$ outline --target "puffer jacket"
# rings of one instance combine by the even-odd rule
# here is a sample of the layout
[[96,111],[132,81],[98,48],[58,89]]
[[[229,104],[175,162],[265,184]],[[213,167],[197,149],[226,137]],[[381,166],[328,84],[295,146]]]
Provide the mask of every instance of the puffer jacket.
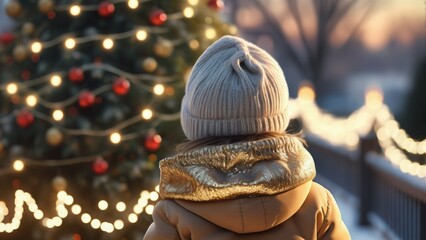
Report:
[[160,162],[161,177],[160,182],[160,194],[163,199],[156,205],[153,215],[153,221],[144,238],[146,240],[171,240],[176,239],[209,240],[218,239],[222,240],[241,239],[266,240],[317,239],[334,239],[343,240],[350,239],[349,233],[341,218],[339,210],[331,193],[313,180],[315,176],[315,167],[312,157],[299,140],[292,135],[255,141],[216,146],[210,146],[166,158]]

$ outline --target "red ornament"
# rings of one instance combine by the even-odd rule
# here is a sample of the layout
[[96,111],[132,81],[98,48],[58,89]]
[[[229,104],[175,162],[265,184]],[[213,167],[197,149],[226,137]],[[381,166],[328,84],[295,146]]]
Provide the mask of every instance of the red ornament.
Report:
[[150,151],[155,151],[159,149],[161,144],[162,140],[161,136],[158,134],[151,134],[146,137],[145,142],[144,144],[146,149]]
[[115,5],[107,1],[103,1],[99,6],[98,11],[99,15],[103,17],[108,17],[110,16],[114,13],[115,9]]
[[69,70],[68,75],[68,79],[73,82],[77,83],[83,81],[84,79],[84,73],[82,69],[80,68],[73,68]]
[[224,2],[221,0],[209,0],[207,4],[209,4],[207,5],[213,9],[218,10],[222,10],[224,7]]
[[8,44],[14,41],[15,37],[12,33],[8,32],[5,33],[1,34],[0,35],[0,43],[7,44]]
[[79,98],[79,104],[82,108],[86,108],[92,106],[95,102],[95,96],[92,92],[88,91],[84,91],[80,93]]
[[155,25],[156,26],[160,26],[164,24],[167,19],[167,14],[161,9],[157,9],[153,11],[152,11],[150,15],[150,20],[151,24]]
[[118,77],[114,82],[112,87],[114,92],[118,95],[124,95],[128,93],[130,86],[130,84],[128,80],[122,77]]
[[109,165],[107,161],[106,161],[101,157],[99,157],[93,162],[92,167],[92,171],[96,174],[105,174],[108,169]]
[[26,128],[30,126],[34,123],[34,117],[32,113],[25,109],[24,109],[20,111],[17,116],[16,119],[17,124],[22,128]]

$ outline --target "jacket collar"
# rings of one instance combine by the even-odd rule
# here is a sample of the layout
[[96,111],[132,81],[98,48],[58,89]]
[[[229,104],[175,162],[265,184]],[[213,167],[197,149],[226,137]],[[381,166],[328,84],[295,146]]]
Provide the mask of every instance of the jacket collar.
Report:
[[160,161],[161,176],[160,181],[160,194],[162,198],[167,198],[197,201],[205,201],[231,199],[243,196],[271,195],[287,191],[311,180],[315,177],[315,167],[312,157],[297,137],[287,135],[282,137],[271,138],[254,141],[215,146],[209,146],[173,156]]

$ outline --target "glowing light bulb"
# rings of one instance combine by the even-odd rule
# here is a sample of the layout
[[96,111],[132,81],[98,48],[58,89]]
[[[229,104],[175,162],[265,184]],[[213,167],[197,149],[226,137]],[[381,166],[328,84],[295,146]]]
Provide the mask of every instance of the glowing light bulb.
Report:
[[368,90],[365,96],[365,103],[367,106],[368,107],[372,109],[376,109],[383,105],[383,95],[381,91],[377,89],[370,89],[372,90]]
[[84,213],[83,215],[82,213],[81,219],[83,223],[89,223],[91,221],[91,217],[88,213]]
[[133,211],[135,214],[139,214],[143,212],[143,206],[139,204],[137,204],[133,207]]
[[165,89],[165,87],[161,84],[156,84],[153,89],[154,93],[157,95],[162,95],[164,93]]
[[116,207],[117,211],[121,212],[125,211],[126,207],[126,204],[123,202],[118,202],[116,205]]
[[81,7],[77,5],[72,5],[69,10],[70,14],[73,16],[78,16],[81,12]]
[[25,166],[23,161],[18,159],[13,162],[13,166],[14,170],[19,172],[23,170]]
[[33,107],[37,104],[38,100],[37,102],[37,97],[34,95],[29,95],[28,97],[27,95],[26,101],[27,105],[31,107]]
[[6,88],[6,90],[9,94],[13,94],[17,93],[18,89],[18,88],[17,84],[13,83],[9,83]]
[[116,144],[120,143],[121,139],[121,135],[117,132],[115,132],[111,134],[110,137],[110,141],[115,144]]
[[68,49],[72,49],[76,46],[76,42],[73,38],[69,38],[67,39],[66,39],[65,43],[65,47]]
[[66,192],[62,190],[61,192],[60,190],[57,194],[57,198],[62,201],[67,197],[67,193]]
[[124,222],[121,220],[119,219],[114,222],[114,227],[118,230],[119,230],[123,229],[124,225]]
[[50,80],[51,85],[55,87],[56,87],[60,86],[62,82],[62,78],[58,75],[53,75]]
[[38,220],[42,219],[44,215],[42,211],[40,210],[36,210],[34,213],[34,218]]
[[156,185],[155,187],[155,191],[159,192],[160,190],[160,189],[159,185]]
[[106,210],[108,208],[108,204],[105,200],[101,200],[100,202],[99,200],[98,206],[100,210]]
[[188,0],[188,2],[189,4],[194,6],[198,4],[199,2],[199,0]]
[[153,115],[153,114],[152,110],[148,109],[144,109],[142,112],[142,117],[147,120],[151,119]]
[[198,40],[194,39],[193,39],[189,41],[189,47],[193,50],[194,50],[198,49],[200,45]]
[[139,41],[143,41],[146,40],[147,36],[147,32],[144,30],[138,30],[136,33],[136,37]]
[[92,228],[97,229],[101,226],[101,224],[100,220],[96,219],[93,219],[91,222],[91,224]]
[[152,205],[148,205],[147,207],[146,205],[145,211],[148,215],[152,215],[154,208],[154,206]]
[[67,205],[71,205],[74,201],[74,199],[71,195],[67,195],[64,199],[64,203]]
[[136,223],[138,219],[138,217],[135,213],[131,213],[130,215],[129,213],[128,220],[130,223]]
[[113,48],[114,44],[113,40],[111,38],[107,38],[105,39],[104,39],[102,44],[105,49],[109,50]]
[[71,212],[76,215],[80,214],[82,209],[81,208],[79,205],[76,204],[71,207]]
[[128,0],[128,7],[132,9],[136,9],[139,5],[139,1],[137,0]]
[[41,43],[39,42],[33,42],[31,45],[31,51],[34,53],[40,53],[43,47]]
[[217,34],[216,30],[210,27],[206,29],[205,34],[206,38],[211,40],[215,38]]
[[155,191],[151,192],[149,197],[150,199],[150,200],[154,201],[158,200],[159,196],[160,195],[156,192]]
[[64,115],[62,111],[60,110],[55,110],[52,114],[53,119],[56,121],[61,121],[63,119]]
[[194,16],[194,9],[191,7],[187,7],[183,10],[183,14],[186,18],[190,18]]
[[315,92],[311,86],[309,85],[305,85],[301,87],[300,86],[298,93],[298,98],[303,99],[301,100],[306,100],[311,102],[315,100]]

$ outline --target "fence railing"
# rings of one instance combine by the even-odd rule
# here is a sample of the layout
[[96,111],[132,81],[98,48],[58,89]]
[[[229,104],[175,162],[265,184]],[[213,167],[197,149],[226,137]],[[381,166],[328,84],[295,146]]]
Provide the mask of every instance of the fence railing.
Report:
[[359,208],[359,224],[364,225],[372,225],[382,230],[382,232],[391,238],[413,240],[422,240],[426,239],[426,182],[422,179],[406,174],[402,172],[381,155],[377,153],[378,147],[377,140],[372,136],[360,139],[359,149],[355,150],[348,150],[342,147],[337,147],[322,140],[314,136],[308,135],[306,138],[308,142],[308,147],[315,160],[318,174],[333,182],[357,199]]

